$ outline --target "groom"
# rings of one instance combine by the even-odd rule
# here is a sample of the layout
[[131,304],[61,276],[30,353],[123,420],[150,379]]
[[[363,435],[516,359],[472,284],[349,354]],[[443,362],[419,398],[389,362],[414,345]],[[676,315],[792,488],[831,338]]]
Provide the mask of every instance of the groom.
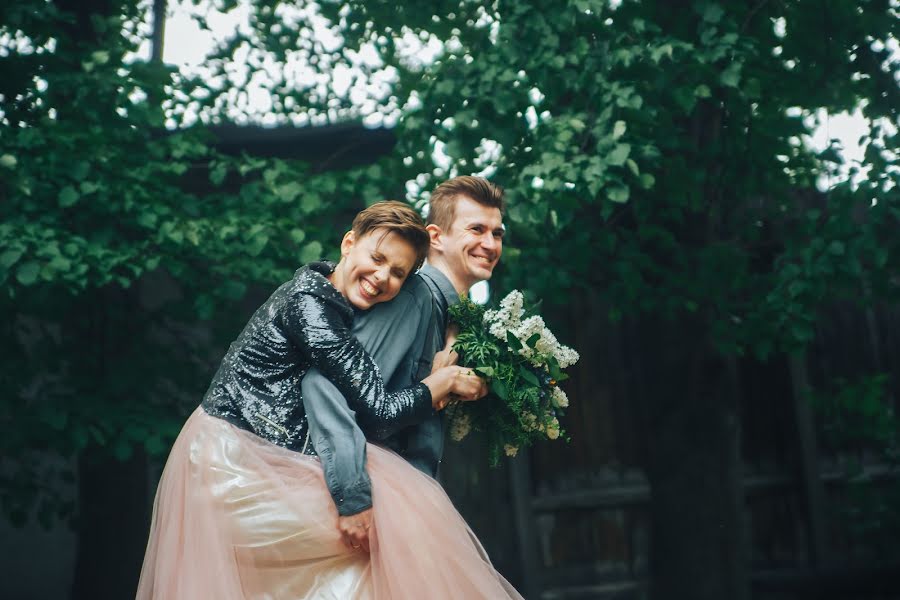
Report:
[[[426,265],[408,281],[395,299],[357,314],[352,330],[378,365],[388,391],[398,390],[419,381],[430,373],[435,354],[444,347],[449,308],[478,281],[489,279],[501,255],[504,231],[502,221],[503,189],[480,177],[460,176],[440,184],[431,195],[427,223],[431,241]],[[311,439],[322,464],[327,484],[338,509],[340,529],[345,541],[353,547],[368,549],[368,530],[371,524],[371,483],[365,468],[365,438],[341,393],[319,372],[311,370],[302,381],[302,396],[305,403],[315,404],[317,408],[306,413],[317,417],[310,423]],[[420,424],[398,432],[382,442],[426,474],[436,476],[443,449],[442,416],[436,412]]]

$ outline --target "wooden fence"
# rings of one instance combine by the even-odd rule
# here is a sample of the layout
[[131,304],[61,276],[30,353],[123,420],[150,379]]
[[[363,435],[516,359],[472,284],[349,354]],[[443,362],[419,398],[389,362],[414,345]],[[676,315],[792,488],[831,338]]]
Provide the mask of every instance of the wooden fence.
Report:
[[[566,328],[582,357],[567,388],[572,403],[564,423],[573,438],[571,444],[547,443],[495,470],[485,468],[482,443],[477,438],[448,446],[441,477],[445,487],[489,551],[496,565],[531,599],[639,599],[647,596],[652,529],[649,505],[653,492],[646,472],[648,437],[636,399],[643,351],[640,329],[633,322],[609,323],[601,307],[575,303]],[[822,312],[814,342],[805,354],[776,357],[764,363],[748,357],[737,362],[740,402],[742,493],[750,532],[747,553],[754,598],[900,598],[900,584],[891,569],[898,563],[881,562],[876,535],[855,535],[846,516],[856,501],[855,492],[897,487],[898,469],[863,444],[835,444],[823,436],[824,420],[811,406],[809,390],[830,390],[839,376],[850,381],[876,373],[889,374],[887,398],[894,403],[900,391],[900,311],[886,307],[866,311],[842,304]]]

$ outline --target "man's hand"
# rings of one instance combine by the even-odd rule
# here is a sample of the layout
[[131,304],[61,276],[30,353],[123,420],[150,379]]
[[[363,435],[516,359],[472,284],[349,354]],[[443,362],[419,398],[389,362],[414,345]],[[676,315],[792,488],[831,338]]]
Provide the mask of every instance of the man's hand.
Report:
[[443,367],[448,366],[456,365],[458,360],[458,353],[453,348],[458,332],[458,326],[452,323],[446,330],[446,343],[443,349],[435,354],[432,366],[432,373]]
[[362,550],[366,552],[370,551],[369,540],[369,533],[373,520],[372,509],[370,508],[356,514],[347,516],[339,516],[338,525],[344,543],[353,550]]

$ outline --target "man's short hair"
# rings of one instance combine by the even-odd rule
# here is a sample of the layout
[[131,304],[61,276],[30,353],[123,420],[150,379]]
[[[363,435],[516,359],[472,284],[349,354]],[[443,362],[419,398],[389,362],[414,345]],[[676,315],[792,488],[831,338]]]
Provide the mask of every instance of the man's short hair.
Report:
[[503,193],[503,188],[481,177],[473,176],[459,176],[440,183],[432,193],[429,201],[428,224],[434,224],[447,232],[452,225],[455,218],[456,199],[460,197],[467,197],[482,205],[499,209],[502,215],[505,208]]
[[426,258],[430,243],[430,237],[418,212],[409,205],[398,201],[382,201],[374,204],[357,214],[352,223],[352,230],[357,239],[376,230],[383,230],[385,235],[393,232],[413,245],[417,258],[413,271],[419,269]]

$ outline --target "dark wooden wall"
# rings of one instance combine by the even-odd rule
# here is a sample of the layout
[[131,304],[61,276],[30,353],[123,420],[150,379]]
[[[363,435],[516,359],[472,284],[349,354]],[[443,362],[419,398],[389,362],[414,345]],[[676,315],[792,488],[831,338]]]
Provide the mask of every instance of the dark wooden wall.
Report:
[[[647,474],[648,451],[660,441],[650,436],[640,397],[648,351],[638,322],[609,323],[605,306],[590,298],[577,298],[569,310],[549,319],[562,338],[582,354],[566,386],[572,403],[564,421],[572,443],[548,442],[493,471],[484,466],[483,448],[477,439],[458,444],[449,441],[441,477],[446,489],[481,538],[499,568],[530,598],[646,598],[653,530],[650,509],[652,490]],[[867,311],[848,303],[831,307],[820,315],[815,341],[805,354],[773,357],[765,362],[746,357],[737,362],[742,490],[750,543],[747,552],[754,598],[900,598],[900,584],[891,569],[898,564],[879,551],[877,536],[855,533],[849,509],[866,510],[865,501],[896,488],[898,471],[870,448],[835,445],[826,433],[824,419],[811,406],[809,393],[832,390],[838,377],[852,381],[877,373],[889,373],[888,401],[895,404],[900,388],[900,309],[884,306]],[[691,539],[684,539],[684,551],[690,551]],[[698,422],[697,436],[708,435]]]

